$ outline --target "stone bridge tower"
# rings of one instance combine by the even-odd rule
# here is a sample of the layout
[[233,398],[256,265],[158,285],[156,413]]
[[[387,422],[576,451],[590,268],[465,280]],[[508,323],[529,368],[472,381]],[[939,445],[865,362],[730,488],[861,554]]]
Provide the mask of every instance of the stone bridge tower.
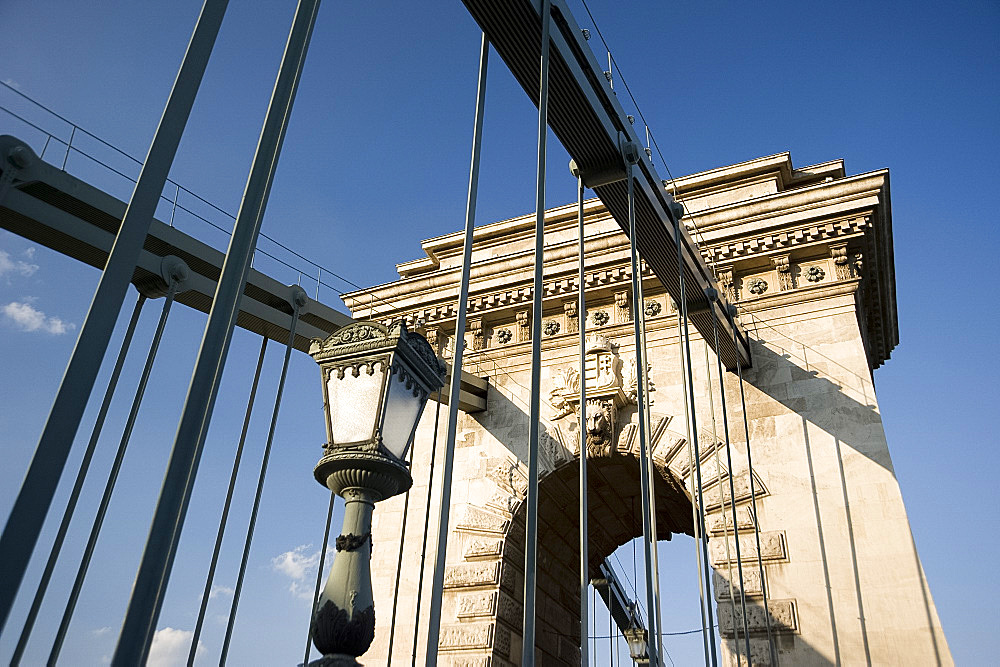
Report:
[[[728,479],[733,477],[754,664],[769,664],[754,528],[759,529],[769,612],[783,664],[951,664],[951,656],[917,555],[884,434],[871,376],[898,343],[888,171],[847,177],[841,160],[795,169],[787,152],[689,176],[670,184],[691,214],[685,221],[752,339],[753,367],[744,373],[758,513],[752,513],[738,379],[729,372],[724,379],[734,467],[716,466],[715,450],[725,444],[711,434],[704,344],[691,340],[710,553],[725,662],[734,665],[728,597],[726,541],[733,547],[733,526],[721,509],[731,503]],[[652,273],[644,276],[645,304],[630,303],[629,249],[619,227],[597,199],[586,202],[587,313],[577,312],[576,205],[547,210],[543,314],[530,312],[534,214],[484,225],[475,230],[465,369],[490,380],[486,411],[460,414],[440,640],[440,664],[505,666],[519,663],[530,364],[530,318],[543,317],[543,385],[537,643],[540,664],[579,664],[577,470],[580,442],[572,402],[580,317],[593,335],[588,382],[604,382],[597,394],[605,423],[585,445],[589,458],[592,567],[642,532],[634,405],[628,391],[634,379],[633,315],[640,306],[646,315],[653,395],[651,439],[656,467],[654,485],[660,539],[693,532],[691,462],[685,431],[676,309]],[[456,233],[423,242],[424,257],[398,265],[400,280],[344,296],[355,317],[386,321],[402,317],[421,329],[446,359],[453,348],[462,236]],[[414,449],[414,486],[408,503],[391,664],[422,663],[434,553],[427,553],[424,591],[417,597],[436,406],[431,403],[422,418]],[[375,515],[372,573],[379,612],[376,639],[365,661],[386,664],[405,498],[380,503]],[[412,631],[418,614],[422,624],[416,648]]]

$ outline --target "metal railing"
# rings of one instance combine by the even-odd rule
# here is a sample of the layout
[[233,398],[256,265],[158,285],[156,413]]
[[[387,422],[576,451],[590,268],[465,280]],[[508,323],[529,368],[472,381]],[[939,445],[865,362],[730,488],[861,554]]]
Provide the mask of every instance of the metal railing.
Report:
[[[72,155],[77,155],[125,182],[134,185],[138,178],[109,163],[109,158],[95,155],[93,150],[82,146],[81,136],[97,143],[101,150],[106,150],[118,158],[124,158],[127,163],[141,170],[143,161],[54,111],[6,82],[0,80],[0,90],[17,99],[26,101],[36,113],[41,112],[69,127],[68,140],[46,128],[43,121],[31,119],[26,112],[18,113],[0,100],[0,110],[8,116],[39,133],[44,137],[39,157],[44,160],[49,154],[49,162],[66,172]],[[264,257],[297,275],[297,284],[310,286],[314,299],[319,300],[321,286],[327,288],[339,296],[347,291],[326,281],[323,277],[330,277],[354,289],[361,289],[360,285],[294,250],[271,236],[261,233],[260,237],[287,255],[285,259],[258,246],[255,251],[255,258]],[[173,227],[179,211],[225,235],[226,239],[231,235],[231,226],[235,221],[235,215],[168,177],[166,190],[160,196],[161,204],[169,208],[168,224]],[[216,221],[193,209],[199,205],[205,206]]]

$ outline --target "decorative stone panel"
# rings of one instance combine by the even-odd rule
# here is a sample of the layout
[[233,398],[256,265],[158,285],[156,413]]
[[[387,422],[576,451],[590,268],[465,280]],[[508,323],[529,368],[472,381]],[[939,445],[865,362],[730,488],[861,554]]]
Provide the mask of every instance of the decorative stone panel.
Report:
[[447,566],[445,571],[444,582],[444,588],[457,588],[481,586],[497,586],[500,581],[500,562],[474,562],[472,563],[463,563]]
[[[743,589],[747,598],[763,596],[763,591],[759,569],[755,563],[743,565]],[[717,601],[728,601],[730,596],[727,567],[720,571],[713,571],[713,587]],[[738,602],[740,594],[740,586],[738,581],[733,593]],[[732,575],[738,578],[738,571],[734,566]]]
[[616,324],[626,323],[630,322],[632,318],[630,306],[629,291],[619,291],[614,293],[615,305],[615,316],[614,320]]
[[[734,532],[733,523],[732,509],[727,502],[727,507],[726,511],[713,514],[707,517],[710,532],[717,534]],[[752,531],[755,524],[750,506],[737,507],[737,521],[736,525],[740,532],[748,531]]]
[[564,302],[563,307],[566,324],[566,333],[577,333],[579,330],[578,305],[577,300],[572,300]]
[[483,350],[485,347],[485,342],[483,328],[483,322],[482,318],[469,318],[467,321],[467,327],[472,335],[472,350],[475,351]]
[[439,650],[444,651],[478,649],[487,649],[492,648],[494,623],[464,623],[463,624],[442,626],[439,637]]
[[[722,484],[704,490],[704,504],[706,512],[710,512],[725,505],[728,509],[732,501],[728,482],[725,477]],[[748,471],[733,477],[733,485],[737,503],[751,498],[750,477]],[[754,493],[757,498],[765,496],[766,492],[755,475],[754,480]]]
[[718,269],[717,275],[721,290],[730,303],[735,303],[738,299],[734,281],[734,276],[732,267]]
[[471,505],[466,507],[465,512],[462,518],[454,528],[459,531],[503,535],[506,531],[509,521],[504,517]]
[[[768,600],[768,608],[772,632],[793,632],[798,629],[794,600]],[[742,609],[738,603],[735,609],[735,614],[730,612],[731,603],[722,601],[718,604],[719,624],[719,632],[724,636],[733,636],[733,617],[742,633]],[[749,631],[753,633],[767,633],[767,621],[763,606],[757,603],[747,605],[747,619]]]
[[515,313],[517,334],[515,338],[517,342],[523,342],[530,341],[531,337],[529,314],[529,310],[520,310]]
[[496,612],[496,604],[498,593],[495,591],[486,591],[461,594],[458,598],[458,611],[457,615],[460,620],[466,620],[478,617],[492,617]]
[[[784,538],[781,531],[768,531],[759,533],[761,549],[761,560],[782,560],[787,559]],[[712,566],[722,566],[729,562],[736,563],[736,544],[734,539],[730,537],[718,537],[710,540],[709,544]],[[756,535],[744,535],[739,536],[740,557],[743,562],[751,561],[756,562],[757,556]],[[726,560],[727,546],[727,541],[730,558]]]
[[848,252],[848,244],[844,242],[829,245],[830,254],[834,261],[836,276],[836,280],[846,280],[853,277]]
[[778,288],[781,292],[795,288],[788,254],[775,256],[771,258],[772,264],[777,273],[778,279]]
[[495,558],[499,558],[502,553],[502,543],[501,539],[475,538],[469,541],[466,546],[463,554],[467,560],[475,560]]

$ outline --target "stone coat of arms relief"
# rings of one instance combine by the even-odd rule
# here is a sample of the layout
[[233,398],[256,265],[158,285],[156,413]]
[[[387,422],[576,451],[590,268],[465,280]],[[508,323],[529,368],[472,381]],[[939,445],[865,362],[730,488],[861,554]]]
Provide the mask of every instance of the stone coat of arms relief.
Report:
[[[623,360],[618,353],[618,346],[602,335],[591,335],[586,338],[585,359],[585,383],[586,391],[585,424],[586,431],[585,444],[588,457],[608,456],[612,453],[616,433],[621,432],[618,423],[620,409],[636,404],[639,376],[635,356]],[[579,416],[581,395],[580,374],[578,368],[569,367],[555,371],[549,396],[554,411],[550,418],[557,422],[571,415]],[[579,452],[579,433],[575,445]],[[649,392],[654,391],[650,381]]]

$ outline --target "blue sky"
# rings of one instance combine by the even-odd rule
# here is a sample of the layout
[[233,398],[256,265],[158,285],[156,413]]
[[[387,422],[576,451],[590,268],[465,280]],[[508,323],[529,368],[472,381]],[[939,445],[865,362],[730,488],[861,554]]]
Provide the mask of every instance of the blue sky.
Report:
[[[988,305],[998,218],[995,200],[1000,142],[1000,59],[996,45],[1000,14],[996,2],[924,3],[619,3],[590,0],[591,9],[675,176],[788,150],[798,167],[843,157],[850,175],[888,166],[891,173],[900,346],[874,377],[890,446],[918,547],[957,663],[985,664],[999,586],[985,555],[1000,547],[994,472],[999,461],[990,415],[998,397],[990,351],[998,314]],[[420,256],[419,241],[462,227],[480,33],[461,3],[332,3],[322,7],[264,223],[264,232],[362,287],[394,279],[394,264]],[[0,78],[134,156],[145,154],[197,15],[198,2],[147,3],[8,0],[0,4],[4,41]],[[236,664],[289,664],[302,650],[308,608],[298,593],[322,535],[325,498],[310,473],[322,435],[316,368],[308,356],[294,356],[231,656]],[[7,515],[97,282],[98,272],[0,231],[0,427],[5,464],[0,472],[0,514]],[[113,648],[204,324],[203,315],[175,309],[65,653],[81,664],[98,664]],[[173,179],[232,212],[238,205],[293,11],[292,3],[232,2],[172,172]],[[259,341],[237,331],[202,468],[159,627],[191,629]],[[534,208],[534,108],[496,57],[489,77],[479,221],[486,222],[529,212]],[[256,474],[251,463],[262,447],[281,358],[272,346],[238,499],[239,512],[220,564],[219,586],[232,586]],[[58,598],[72,580],[75,556],[62,561],[30,648],[28,665],[43,659],[61,608]],[[690,587],[690,549],[684,548],[682,570],[668,578],[678,600],[663,629],[686,630],[699,625]],[[557,206],[576,196],[561,147],[550,142],[548,201]],[[103,484],[98,473],[88,485],[66,553],[78,554]],[[128,405],[128,393],[116,400],[93,470],[107,470]],[[0,103],[67,140],[71,128],[0,89]],[[130,187],[73,153],[67,169],[127,199]],[[229,597],[222,588],[210,603],[205,662],[217,655]],[[88,411],[54,507],[62,508],[95,411]],[[178,227],[220,248],[223,235],[191,217],[178,216]],[[23,595],[0,645],[0,659],[7,660],[30,597]],[[18,135],[40,151],[45,139],[0,112],[0,132]],[[122,386],[134,386],[143,361],[141,342],[127,364]],[[136,340],[149,340],[160,304],[149,303]],[[672,649],[679,665],[700,649],[678,638]],[[260,267],[287,283],[299,279],[295,272],[267,263]],[[592,28],[581,4],[572,3],[579,25]],[[339,306],[335,290],[323,287],[321,299]],[[38,579],[40,561],[26,576],[26,590]],[[160,646],[167,650],[180,636],[164,632]],[[62,160],[54,143],[45,159]],[[39,542],[47,550],[54,524]],[[324,277],[340,291],[351,285]]]

